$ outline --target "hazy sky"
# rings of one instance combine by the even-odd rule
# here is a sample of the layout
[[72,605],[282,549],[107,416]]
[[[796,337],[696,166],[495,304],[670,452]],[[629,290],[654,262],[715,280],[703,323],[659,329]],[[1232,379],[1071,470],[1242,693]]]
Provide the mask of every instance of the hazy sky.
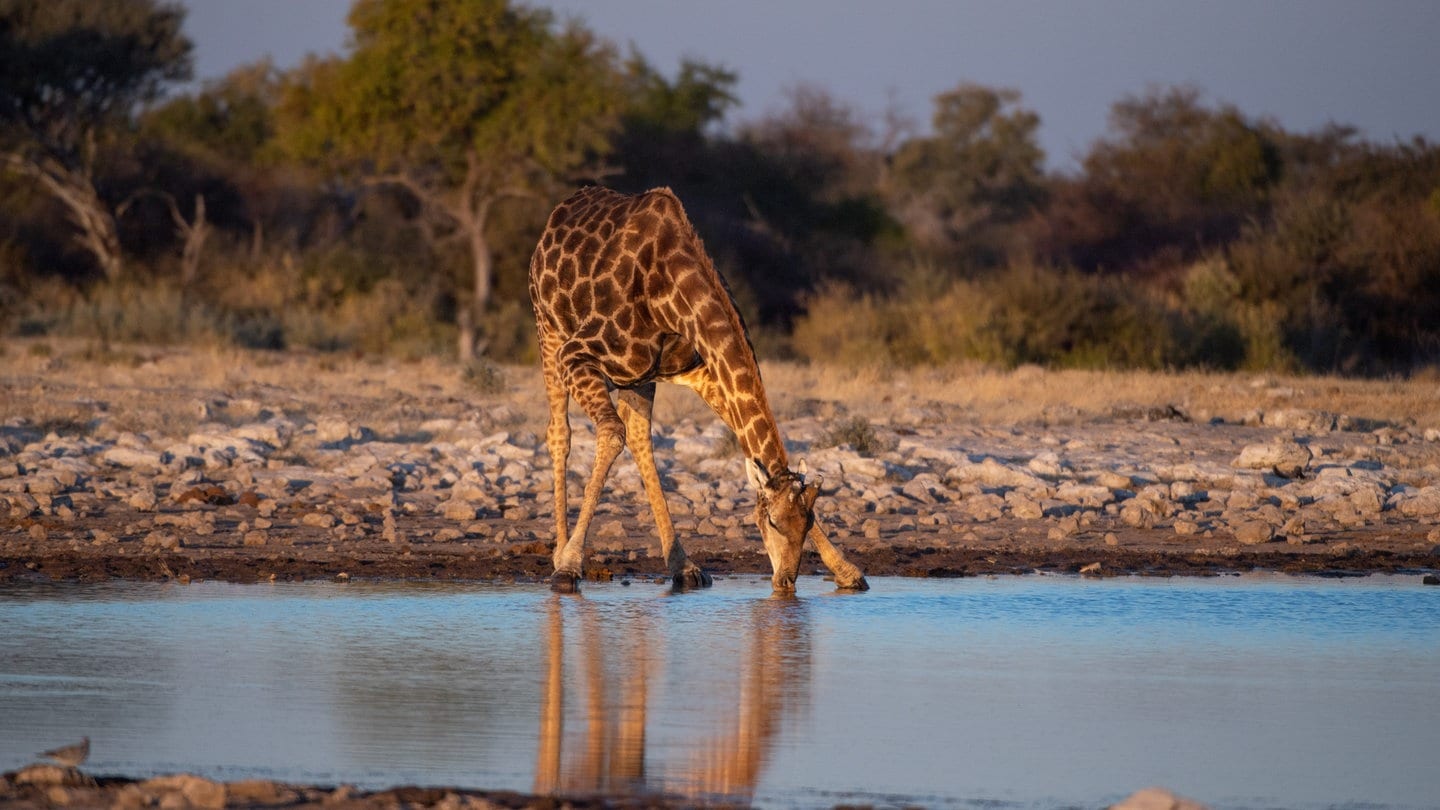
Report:
[[[741,106],[731,120],[753,119],[784,107],[786,89],[802,83],[820,86],[878,120],[890,104],[921,124],[929,121],[932,96],[965,81],[1020,90],[1023,104],[1041,115],[1040,139],[1052,166],[1068,167],[1105,131],[1110,104],[1155,84],[1193,83],[1212,101],[1232,102],[1249,115],[1271,117],[1291,131],[1308,131],[1332,122],[1357,125],[1368,139],[1387,141],[1419,135],[1440,142],[1440,0],[883,0],[727,0],[703,3],[686,0],[552,0],[534,3],[583,19],[591,29],[623,46],[633,45],[668,76],[687,55],[738,71]],[[186,0],[188,33],[196,44],[196,77],[211,78],[268,53],[280,67],[293,66],[305,53],[343,50],[349,0]]]

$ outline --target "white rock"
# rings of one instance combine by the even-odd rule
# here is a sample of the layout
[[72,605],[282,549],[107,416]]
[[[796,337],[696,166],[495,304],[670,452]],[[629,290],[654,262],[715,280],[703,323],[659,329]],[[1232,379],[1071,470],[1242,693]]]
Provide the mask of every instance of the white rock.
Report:
[[1265,412],[1263,416],[1263,424],[1268,427],[1311,432],[1328,432],[1337,428],[1338,422],[1336,415],[1324,411],[1297,409],[1280,409]]
[[1037,475],[1053,478],[1057,478],[1061,476],[1068,466],[1055,452],[1045,452],[1037,455],[1027,463],[1027,469]]
[[1071,482],[1067,482],[1060,485],[1054,494],[1057,499],[1073,504],[1088,508],[1100,508],[1115,500],[1115,494],[1111,488],[1100,485],[1090,485]]
[[100,459],[103,463],[119,467],[152,471],[162,469],[164,465],[161,461],[160,453],[156,451],[117,444],[101,453]]
[[1120,514],[1120,521],[1128,526],[1146,529],[1154,527],[1158,518],[1157,514],[1148,503],[1136,500],[1128,502],[1121,507]]
[[1031,473],[1006,466],[993,458],[986,458],[978,464],[970,463],[959,464],[947,471],[945,475],[946,481],[971,482],[993,487],[1007,487],[1019,489],[1042,489],[1046,486],[1044,481]]
[[1043,517],[1044,511],[1040,504],[1031,498],[1016,491],[1006,493],[1005,500],[1013,515],[1018,518],[1028,520],[1036,520]]
[[295,433],[295,425],[288,420],[277,418],[263,422],[247,424],[234,429],[231,434],[236,437],[263,443],[277,449],[285,445]]
[[477,510],[474,505],[464,501],[448,500],[441,505],[441,515],[448,520],[461,521],[470,521],[477,518]]
[[1267,470],[1274,469],[1288,477],[1297,477],[1309,464],[1311,457],[1310,452],[1303,446],[1295,442],[1283,441],[1277,441],[1265,444],[1247,445],[1233,462],[1234,466],[1245,469]]
[[1274,536],[1274,528],[1268,522],[1256,520],[1242,522],[1232,528],[1236,541],[1246,545],[1254,545],[1270,542]]
[[315,439],[324,443],[336,443],[359,437],[359,429],[343,418],[331,415],[325,415],[316,420],[315,427]]
[[1434,486],[1429,486],[1420,489],[1413,494],[1400,500],[1397,507],[1402,514],[1408,517],[1433,517],[1440,516],[1440,487]]
[[976,520],[993,520],[1001,517],[1006,501],[994,494],[984,493],[967,497],[961,502],[960,508],[963,513]]

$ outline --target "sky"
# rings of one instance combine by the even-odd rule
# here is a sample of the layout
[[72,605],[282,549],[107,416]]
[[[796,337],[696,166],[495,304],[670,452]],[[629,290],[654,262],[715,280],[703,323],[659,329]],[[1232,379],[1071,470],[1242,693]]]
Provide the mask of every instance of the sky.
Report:
[[[575,17],[623,49],[633,46],[667,76],[686,57],[736,70],[741,107],[731,113],[731,124],[784,110],[790,90],[801,85],[818,86],[859,111],[878,127],[890,108],[923,127],[930,119],[932,97],[965,81],[1020,91],[1022,104],[1042,118],[1038,137],[1052,169],[1070,169],[1106,131],[1111,104],[1161,85],[1190,84],[1210,103],[1232,103],[1249,116],[1270,119],[1291,131],[1311,131],[1331,123],[1354,125],[1368,140],[1391,142],[1419,136],[1440,143],[1440,3],[1435,0],[876,0],[546,0],[530,4],[550,7],[560,18]],[[344,22],[351,0],[187,0],[187,33],[195,43],[196,79],[210,79],[268,54],[281,69],[296,65],[306,53],[344,52],[348,31]]]

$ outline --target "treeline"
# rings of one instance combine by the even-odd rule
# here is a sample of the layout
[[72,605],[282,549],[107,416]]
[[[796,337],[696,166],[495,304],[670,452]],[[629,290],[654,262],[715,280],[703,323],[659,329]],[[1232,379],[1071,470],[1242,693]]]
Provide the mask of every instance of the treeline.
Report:
[[349,17],[353,46],[342,56],[311,59],[290,71],[252,64],[185,94],[172,91],[191,74],[182,10],[148,0],[0,0],[0,325],[9,334],[75,334],[106,340],[211,341],[254,347],[421,354],[446,351],[523,361],[534,355],[525,277],[530,253],[548,210],[576,184],[595,180],[631,192],[666,184],[678,192],[733,290],[762,353],[856,363],[937,364],[969,359],[999,364],[1284,370],[1372,374],[1408,373],[1440,364],[1440,148],[1423,141],[1372,144],[1342,125],[1299,134],[1183,87],[1156,88],[1112,105],[1109,130],[1070,171],[1048,172],[1036,137],[1041,121],[1016,92],[963,83],[935,98],[928,127],[890,115],[877,121],[816,87],[797,87],[781,112],[734,122],[736,73],[716,65],[685,61],[672,76],[542,9],[496,0],[357,0]]

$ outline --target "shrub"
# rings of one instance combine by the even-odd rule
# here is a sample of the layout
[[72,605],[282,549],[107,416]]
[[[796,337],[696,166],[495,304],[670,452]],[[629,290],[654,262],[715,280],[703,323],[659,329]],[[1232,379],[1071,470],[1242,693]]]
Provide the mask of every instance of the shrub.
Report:
[[838,447],[846,444],[862,456],[871,456],[894,449],[898,444],[898,440],[881,436],[865,417],[854,416],[836,425],[816,440],[815,447],[820,448]]
[[474,359],[463,368],[462,377],[466,384],[478,393],[484,395],[497,395],[503,393],[506,389],[506,381],[503,369],[493,361],[483,356]]
[[807,302],[807,313],[796,320],[791,339],[792,347],[800,355],[811,360],[833,362],[849,366],[886,363],[891,360],[886,335],[887,308],[884,302],[867,295],[861,295],[842,285],[830,285],[812,295]]

